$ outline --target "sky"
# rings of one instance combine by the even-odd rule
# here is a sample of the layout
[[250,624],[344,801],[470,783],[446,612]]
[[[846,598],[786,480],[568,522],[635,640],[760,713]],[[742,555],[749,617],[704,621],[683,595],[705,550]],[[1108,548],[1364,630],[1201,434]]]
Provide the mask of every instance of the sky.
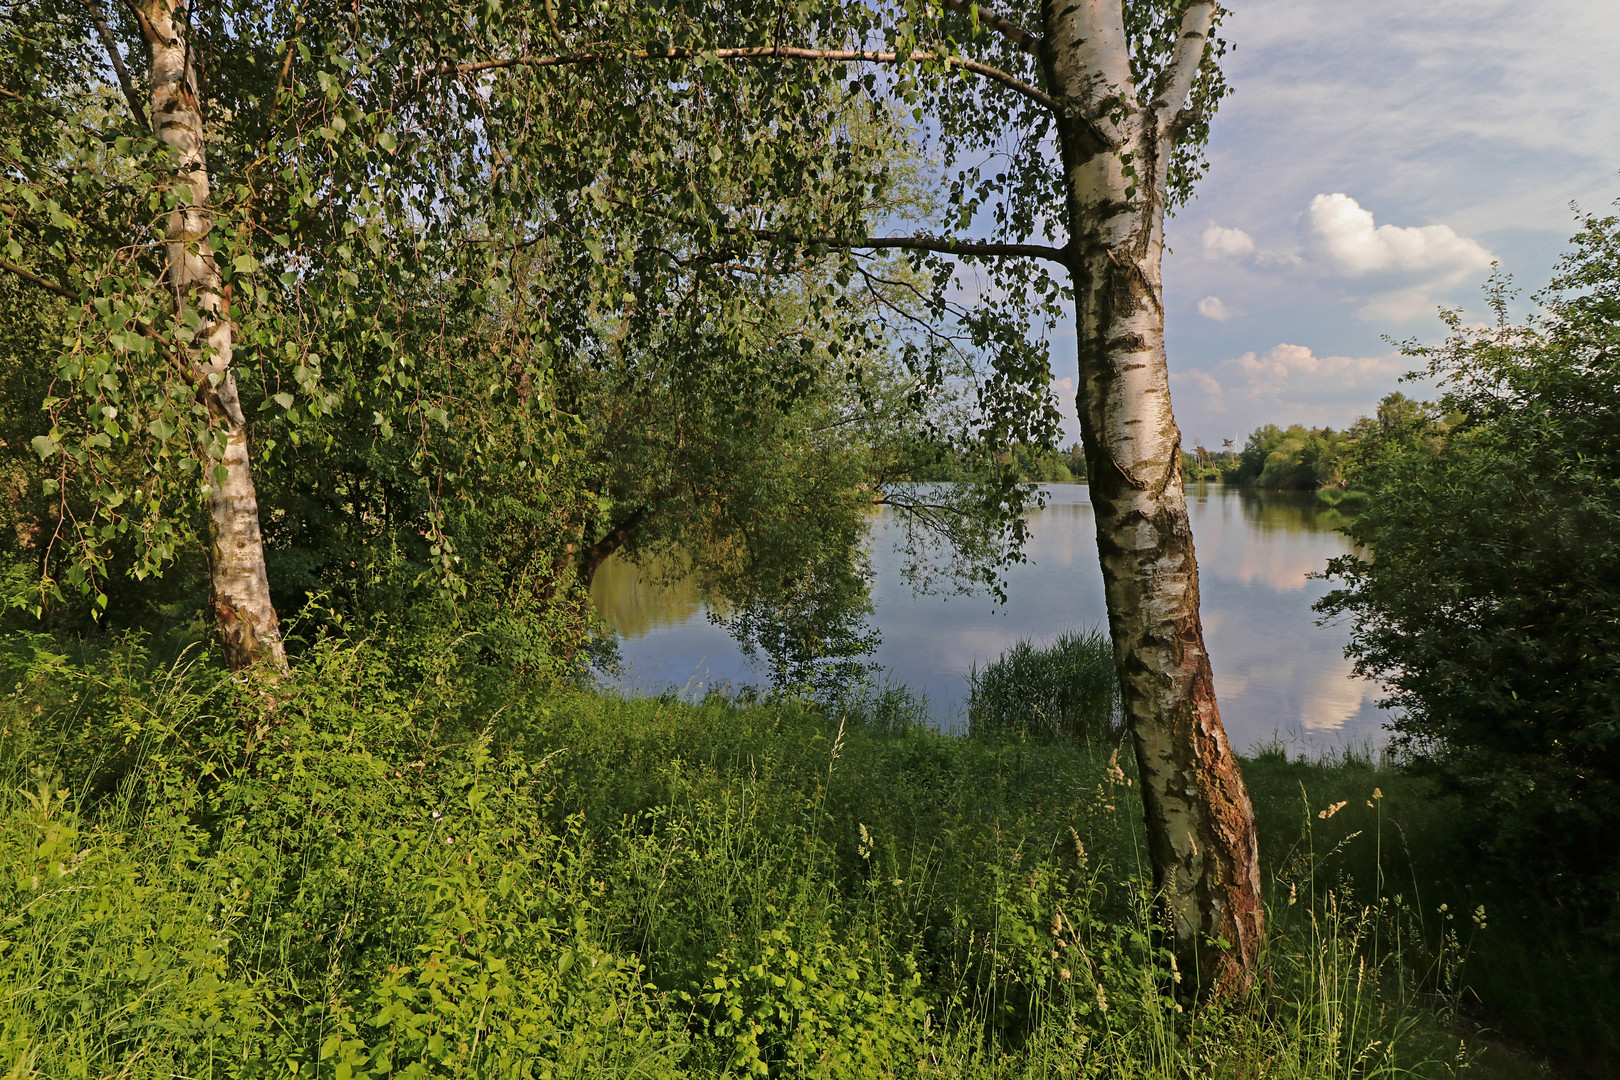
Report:
[[[1398,381],[1413,365],[1390,341],[1442,339],[1437,307],[1461,307],[1467,320],[1484,320],[1483,287],[1496,261],[1528,295],[1544,284],[1576,227],[1572,201],[1588,212],[1616,213],[1620,176],[1620,0],[1229,0],[1227,72],[1235,90],[1215,118],[1208,176],[1168,225],[1164,280],[1173,401],[1186,446],[1218,447],[1266,423],[1345,426],[1395,389],[1422,398],[1430,388]],[[1069,436],[1078,438],[1073,413],[1073,327],[1055,333],[1052,355]]]

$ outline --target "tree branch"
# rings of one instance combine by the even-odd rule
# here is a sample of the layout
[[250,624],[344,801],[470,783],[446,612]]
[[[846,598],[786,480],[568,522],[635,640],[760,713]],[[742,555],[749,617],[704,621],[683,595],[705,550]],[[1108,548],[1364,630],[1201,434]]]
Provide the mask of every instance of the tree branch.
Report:
[[[989,257],[1021,257],[1045,259],[1068,267],[1069,249],[1043,245],[967,242],[925,237],[869,237],[850,238],[826,236],[814,236],[775,230],[746,230],[728,225],[721,230],[728,235],[755,238],[780,243],[789,243],[805,246],[821,245],[833,248],[879,250],[889,249],[930,251],[942,254]],[[686,217],[637,205],[623,199],[609,197],[610,202],[636,212],[648,213],[658,217],[695,227],[698,223]]]
[[978,21],[999,33],[1027,54],[1038,55],[1042,39],[994,12],[986,10],[981,6],[968,0],[943,0],[943,6],[954,11],[976,17]]
[[[602,564],[631,538],[651,513],[652,505],[644,505],[636,508],[599,540],[584,549],[582,575],[588,588]],[[660,495],[654,502],[661,501],[665,496]]]
[[88,12],[98,36],[107,53],[126,101],[132,111],[133,118],[144,126],[151,127],[146,108],[137,93],[116,41],[106,20],[105,14],[97,0],[79,0],[80,5]]
[[1203,61],[1209,37],[1219,5],[1217,0],[1194,0],[1183,15],[1179,38],[1164,87],[1152,105],[1157,130],[1161,135],[1170,133],[1183,110]]
[[885,249],[918,250],[961,256],[1002,257],[1024,257],[1045,259],[1067,266],[1069,257],[1066,249],[1043,245],[967,242],[925,237],[875,237],[853,238],[801,236],[796,234],[761,231],[751,234],[762,239],[792,242],[807,246],[817,245],[853,249]]
[[779,58],[819,61],[889,63],[943,60],[949,66],[959,67],[994,81],[1051,110],[1057,110],[1057,103],[1050,95],[998,68],[969,59],[922,50],[903,53],[862,50],[815,49],[787,46],[762,46],[701,51],[685,48],[662,50],[593,51],[545,56],[523,56],[448,65],[438,70],[438,74],[469,74],[489,70],[518,67],[549,67],[593,64],[621,58],[642,59],[692,60],[704,55],[724,60],[745,60]]
[[[81,295],[56,282],[33,273],[4,259],[0,259],[0,269],[24,280],[55,295],[82,304],[84,299]],[[141,335],[159,343],[167,350],[167,343],[162,335],[154,327],[142,320],[134,320],[131,324]]]
[[140,7],[136,0],[125,0],[125,4],[135,20],[145,42],[150,46],[159,44],[160,40],[155,29]]
[[0,259],[0,269],[12,274],[58,296],[75,301],[81,301],[80,295],[63,286],[58,283],[37,275],[4,259]]

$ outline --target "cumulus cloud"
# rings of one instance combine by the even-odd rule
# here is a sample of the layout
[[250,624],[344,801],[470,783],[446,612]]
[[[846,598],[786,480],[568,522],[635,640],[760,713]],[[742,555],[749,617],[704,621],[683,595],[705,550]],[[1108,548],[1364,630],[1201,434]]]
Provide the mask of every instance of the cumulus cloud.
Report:
[[1476,241],[1460,236],[1447,225],[1408,227],[1375,224],[1374,215],[1345,193],[1315,195],[1308,210],[1308,225],[1313,245],[1330,267],[1347,276],[1360,277],[1376,274],[1404,274],[1453,278],[1489,268],[1493,255]]
[[1218,364],[1218,371],[1241,376],[1250,390],[1281,390],[1303,381],[1323,382],[1338,387],[1361,387],[1398,378],[1410,365],[1400,353],[1371,357],[1317,356],[1306,346],[1282,343],[1261,354],[1251,351]]
[[1204,252],[1207,258],[1226,258],[1237,259],[1253,254],[1257,248],[1251,236],[1240,229],[1223,227],[1212,223],[1206,227],[1202,239]]
[[1210,398],[1216,398],[1224,393],[1224,388],[1219,381],[1206,371],[1198,369],[1172,372],[1172,383],[1190,386]]
[[1216,296],[1210,294],[1197,303],[1197,312],[1204,317],[1219,322],[1226,322],[1241,317],[1245,314],[1242,310],[1228,305]]
[[1410,368],[1410,360],[1398,353],[1361,357],[1316,355],[1308,346],[1281,343],[1263,352],[1250,351],[1218,363],[1212,370],[1187,369],[1174,372],[1172,379],[1179,409],[1200,424],[1236,425],[1238,435],[1265,421],[1342,427],[1371,409],[1370,403],[1396,387],[1401,375]]

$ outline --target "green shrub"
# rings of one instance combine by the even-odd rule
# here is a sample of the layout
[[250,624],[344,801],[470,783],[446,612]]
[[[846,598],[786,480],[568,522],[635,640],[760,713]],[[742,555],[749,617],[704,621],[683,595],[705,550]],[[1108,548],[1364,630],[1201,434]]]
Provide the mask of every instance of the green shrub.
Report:
[[1411,347],[1447,390],[1435,413],[1453,418],[1442,446],[1388,451],[1372,469],[1378,496],[1346,529],[1362,546],[1328,564],[1338,587],[1317,606],[1327,616],[1348,617],[1356,669],[1389,687],[1394,729],[1414,764],[1467,799],[1478,827],[1475,852],[1534,892],[1620,943],[1620,858],[1612,839],[1620,823],[1620,544],[1620,367],[1616,328],[1620,299],[1620,218],[1590,219],[1529,327],[1508,322],[1506,284],[1497,280],[1489,295],[1499,322],[1483,329],[1464,325],[1455,311],[1447,317],[1451,336],[1436,348]]
[[1009,735],[1045,741],[1112,740],[1119,731],[1117,676],[1111,642],[1101,630],[1063,632],[1049,645],[1041,648],[1024,638],[980,670],[976,664],[969,674],[968,727],[974,736]]
[[[803,703],[633,701],[483,679],[464,657],[399,670],[386,649],[321,642],[274,692],[232,680],[206,657],[164,664],[132,638],[105,653],[6,639],[12,685],[0,717],[0,1076],[289,1077],[565,1076],[1002,1077],[1280,1076],[1454,1075],[1457,1049],[1419,1000],[1352,977],[1361,960],[1348,948],[1307,972],[1283,962],[1303,949],[1285,930],[1265,1005],[1192,1009],[1156,936],[1128,773],[1098,745],[954,738],[919,724],[916,702],[893,688],[835,712]],[[1416,1019],[1433,1027],[1429,1042],[1388,1041]]]

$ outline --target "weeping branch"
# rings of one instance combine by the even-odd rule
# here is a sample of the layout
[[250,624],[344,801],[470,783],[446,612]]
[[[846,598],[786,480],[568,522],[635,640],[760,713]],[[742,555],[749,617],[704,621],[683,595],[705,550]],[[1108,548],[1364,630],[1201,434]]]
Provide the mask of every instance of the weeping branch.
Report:
[[903,53],[866,50],[815,49],[787,46],[762,46],[708,50],[674,48],[663,50],[588,51],[546,56],[524,56],[460,63],[439,69],[438,74],[470,74],[490,70],[523,67],[536,68],[595,64],[618,59],[687,60],[710,58],[722,60],[793,59],[814,61],[888,63],[942,61],[947,65],[975,73],[1011,89],[1050,110],[1056,111],[1059,105],[1050,95],[998,68],[962,57],[925,50]]

